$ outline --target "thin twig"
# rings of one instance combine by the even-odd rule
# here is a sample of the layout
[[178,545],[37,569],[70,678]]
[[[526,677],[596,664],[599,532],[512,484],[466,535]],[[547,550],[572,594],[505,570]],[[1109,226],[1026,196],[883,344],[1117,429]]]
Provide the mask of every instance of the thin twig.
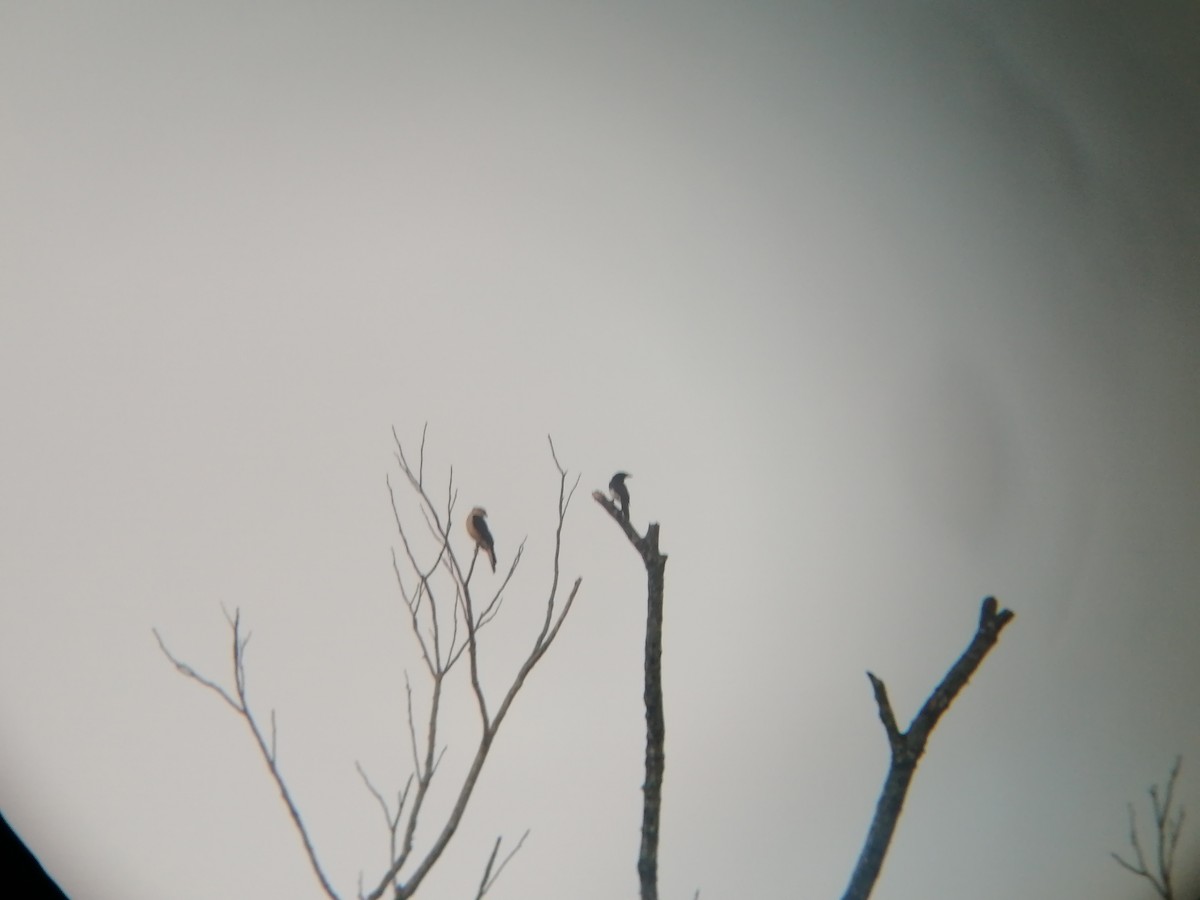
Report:
[[155,627],[151,629],[163,653],[175,666],[180,673],[215,692],[231,707],[239,714],[243,714],[244,710],[221,686],[196,672],[193,668],[177,659],[166,646],[161,636]]
[[493,866],[502,842],[502,836],[498,836],[488,860],[476,896],[475,900],[481,900],[494,885],[509,862],[522,847],[530,832],[528,828],[514,847],[500,863],[493,873]]
[[375,799],[381,808],[384,815],[385,820],[390,824],[392,820],[392,814],[386,800],[370,781],[369,777],[363,768],[360,762],[356,760],[355,767],[361,778],[365,786]]

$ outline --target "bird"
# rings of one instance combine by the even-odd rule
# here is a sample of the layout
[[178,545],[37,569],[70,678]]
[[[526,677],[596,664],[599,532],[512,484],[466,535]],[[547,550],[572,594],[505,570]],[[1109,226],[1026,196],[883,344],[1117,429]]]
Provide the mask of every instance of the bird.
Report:
[[493,537],[486,522],[487,511],[480,507],[474,507],[467,518],[466,527],[469,534],[478,546],[488,557],[493,574],[496,570],[496,560]]
[[630,497],[628,489],[625,483],[625,479],[633,476],[623,472],[617,472],[610,481],[609,486],[614,502],[619,504],[622,517],[628,522],[630,518]]

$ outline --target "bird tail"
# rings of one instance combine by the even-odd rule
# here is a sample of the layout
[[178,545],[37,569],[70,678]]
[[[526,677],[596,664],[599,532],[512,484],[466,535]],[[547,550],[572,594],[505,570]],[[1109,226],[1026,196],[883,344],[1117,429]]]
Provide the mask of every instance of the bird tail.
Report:
[[495,554],[494,549],[490,548],[486,548],[489,560],[491,566],[491,570],[495,573],[496,569],[496,558]]

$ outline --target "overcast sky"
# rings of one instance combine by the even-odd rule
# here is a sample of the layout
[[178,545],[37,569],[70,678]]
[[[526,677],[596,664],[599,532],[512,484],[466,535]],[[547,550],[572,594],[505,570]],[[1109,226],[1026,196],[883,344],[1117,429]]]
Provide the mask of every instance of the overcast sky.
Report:
[[[392,426],[412,450],[429,422],[428,467],[441,484],[453,464],[461,511],[486,506],[503,565],[526,534],[529,548],[491,637],[493,683],[541,622],[558,486],[545,435],[583,482],[567,521],[564,575],[584,578],[576,608],[506,721],[463,826],[421,896],[470,897],[495,836],[532,833],[491,897],[634,898],[641,805],[644,570],[623,537],[587,494],[629,470],[634,525],[659,521],[668,562],[664,670],[668,750],[660,862],[663,898],[840,897],[887,770],[887,747],[864,671],[883,676],[904,723],[971,638],[981,597],[993,593],[1018,616],[933,736],[875,893],[887,900],[1152,897],[1107,857],[1128,839],[1124,808],[1184,755],[1179,797],[1200,810],[1200,304],[1200,9],[1193,3],[908,2],[672,3],[145,2],[0,4],[0,809],[74,900],[320,897],[293,827],[244,726],[216,697],[173,672],[150,633],[156,626],[178,656],[229,683],[226,605],[248,623],[250,701],[277,714],[280,761],[337,890],[349,898],[387,864],[384,824],[353,763],[391,792],[409,776],[402,673],[422,681],[391,570]],[[448,708],[443,805],[475,739],[469,697]],[[1192,817],[1179,856],[1200,875],[1200,819]]]

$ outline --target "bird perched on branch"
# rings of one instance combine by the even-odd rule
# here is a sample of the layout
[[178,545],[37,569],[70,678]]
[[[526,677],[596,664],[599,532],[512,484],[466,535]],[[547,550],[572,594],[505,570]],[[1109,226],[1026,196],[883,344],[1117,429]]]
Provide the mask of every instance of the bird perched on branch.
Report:
[[487,511],[480,507],[476,507],[471,510],[466,522],[467,531],[477,545],[487,556],[494,573],[496,569],[496,559],[494,547],[494,540],[486,521]]
[[622,516],[626,522],[630,520],[630,495],[624,480],[632,476],[624,472],[617,472],[610,481],[609,486],[614,503],[619,505]]

